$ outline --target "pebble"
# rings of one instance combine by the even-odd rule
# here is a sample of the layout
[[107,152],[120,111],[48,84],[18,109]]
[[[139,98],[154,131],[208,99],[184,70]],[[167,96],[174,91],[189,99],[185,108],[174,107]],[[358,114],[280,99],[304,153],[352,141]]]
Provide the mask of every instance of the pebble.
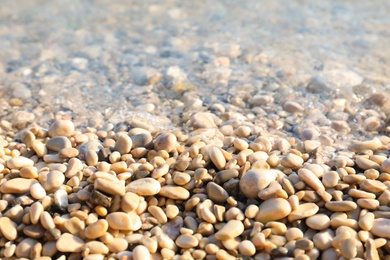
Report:
[[342,256],[348,259],[351,259],[356,257],[358,248],[358,244],[355,238],[346,238],[341,244],[340,251]]
[[30,254],[35,245],[38,243],[35,239],[30,238],[26,238],[22,240],[21,240],[16,247],[15,252],[16,257],[21,258],[25,258],[30,259]]
[[209,156],[214,165],[219,169],[217,170],[222,170],[224,169],[226,164],[226,160],[222,152],[218,147],[215,146],[211,147],[211,148],[209,152]]
[[34,179],[38,178],[38,171],[36,167],[32,166],[28,166],[26,167],[22,167],[24,168],[20,169],[19,174],[20,177],[28,179]]
[[295,154],[291,153],[289,153],[289,154],[281,159],[281,163],[284,167],[289,168],[300,168],[303,164],[304,160],[299,156]]
[[356,159],[356,163],[360,168],[364,170],[373,169],[380,170],[380,165],[377,163],[366,158],[362,157],[357,157]]
[[79,153],[78,149],[71,147],[67,147],[62,149],[61,149],[58,154],[60,158],[67,159],[71,158],[76,157],[80,154]]
[[84,157],[87,150],[88,151],[100,152],[98,151],[104,148],[99,140],[94,139],[82,144],[79,148],[79,152],[80,156]]
[[143,178],[131,182],[125,187],[126,192],[132,192],[138,194],[136,195],[145,196],[152,196],[158,194],[161,190],[161,184],[156,180],[152,178]]
[[171,133],[167,133],[169,134],[160,134],[156,139],[154,142],[154,149],[157,151],[164,150],[169,153],[173,151],[176,147],[177,143],[177,139],[175,135]]
[[229,195],[226,190],[217,184],[213,182],[209,182],[206,187],[207,194],[210,199],[214,202],[220,204],[221,204],[225,203],[229,196]]
[[288,112],[293,113],[298,113],[302,111],[303,111],[303,107],[298,103],[293,101],[289,101],[287,102],[283,105],[283,109]]
[[132,192],[126,192],[123,196],[121,200],[121,209],[125,212],[129,212],[134,211],[138,208],[139,204],[139,199],[138,195]]
[[238,236],[241,235],[244,230],[244,226],[241,221],[237,220],[229,220],[219,231],[215,233],[215,238],[219,240],[226,240],[233,239]]
[[278,175],[278,171],[276,170],[257,169],[255,170],[251,170],[245,173],[241,178],[239,183],[241,192],[247,197],[247,198],[252,199],[258,198],[258,193],[262,190],[269,186],[269,184],[273,181],[275,181]]
[[121,183],[108,180],[101,178],[97,178],[94,183],[94,187],[95,189],[103,192],[113,196],[117,195],[122,196],[126,194],[125,187]]
[[322,230],[327,229],[330,225],[330,217],[324,214],[319,214],[308,217],[305,222],[307,226],[315,230]]
[[145,131],[144,132],[135,134],[131,134],[133,129],[134,130],[136,129],[134,128],[131,130],[129,132],[129,136],[131,136],[132,142],[132,149],[139,148],[147,148],[147,149],[151,147],[153,143],[153,139],[151,134],[150,133],[143,129],[141,129]]
[[106,219],[110,228],[120,230],[131,230],[133,225],[132,221],[130,217],[127,213],[121,212],[115,212],[108,214],[106,217]]
[[87,239],[96,239],[102,236],[107,232],[109,225],[106,219],[99,219],[99,220],[92,224],[86,227],[84,231],[84,234]]
[[291,222],[301,219],[309,217],[314,215],[319,211],[319,207],[316,204],[312,203],[302,203],[304,204],[300,204],[296,209],[292,210],[288,217],[288,220]]
[[20,169],[24,167],[32,166],[34,165],[34,161],[30,159],[25,157],[19,156],[20,157],[11,158],[11,159],[7,161],[7,167],[11,169]]
[[80,237],[67,233],[63,233],[59,238],[56,243],[56,249],[61,252],[65,252],[80,253],[82,250],[84,243],[84,242]]
[[3,183],[0,187],[0,192],[4,194],[10,194],[14,193],[19,194],[23,194],[29,192],[31,187],[33,184],[38,182],[38,181],[34,179],[15,178],[7,181]]
[[11,241],[13,241],[18,237],[17,224],[13,222],[10,218],[6,217],[0,217],[0,230],[2,235],[7,239]]
[[146,247],[142,245],[138,245],[133,249],[133,253],[132,255],[133,259],[151,260],[151,256],[149,251]]
[[70,179],[71,178],[73,177],[80,171],[84,168],[83,163],[77,158],[72,158],[68,161],[67,168],[67,169],[65,173],[65,176]]
[[83,250],[89,250],[89,253],[92,254],[98,254],[103,255],[108,254],[109,250],[107,246],[103,243],[99,241],[92,241],[85,243],[83,247]]
[[162,187],[159,193],[160,196],[163,196],[170,199],[179,200],[185,200],[189,198],[190,196],[190,192],[186,189],[182,187],[178,186],[170,185],[166,185]]
[[238,247],[239,252],[243,255],[246,256],[252,256],[256,253],[256,249],[253,243],[249,240],[244,240],[242,241],[241,241]]
[[390,225],[390,219],[380,218],[378,218],[373,221],[373,222],[371,230],[370,229],[371,233],[379,237],[389,239],[390,237],[390,231],[389,233]]
[[311,171],[307,169],[303,168],[302,168],[298,170],[298,174],[299,178],[314,190],[316,191],[321,190],[325,190],[325,188],[323,184],[315,174]]
[[272,198],[265,201],[259,206],[259,211],[255,218],[257,222],[258,221],[264,223],[281,219],[289,215],[292,209],[291,208],[290,204],[287,200],[280,198]]
[[121,155],[129,153],[132,147],[132,145],[133,143],[131,138],[126,134],[121,134],[118,138],[115,144],[114,150],[119,152]]
[[359,183],[361,189],[365,191],[373,193],[377,193],[382,192],[387,189],[387,186],[383,183],[377,180],[373,180],[365,179]]
[[199,242],[197,238],[191,235],[187,234],[183,234],[178,237],[175,242],[178,247],[185,249],[194,248],[197,246],[198,246]]
[[68,120],[55,120],[50,126],[48,130],[48,134],[50,137],[63,136],[69,137],[73,135],[75,128],[73,122]]
[[52,150],[50,151],[58,152],[63,149],[66,148],[71,148],[72,146],[72,145],[70,141],[67,137],[62,136],[58,136],[50,139],[46,142],[46,145],[47,149]]
[[217,126],[215,123],[214,119],[213,114],[212,114],[208,112],[197,112],[192,115],[190,119],[191,122],[195,129],[196,128],[216,128]]
[[334,212],[349,211],[353,210],[357,208],[357,204],[355,202],[351,201],[330,201],[325,203],[325,207],[330,210]]
[[47,175],[46,181],[42,185],[44,189],[48,192],[56,190],[65,182],[65,176],[62,172],[58,171],[50,171]]

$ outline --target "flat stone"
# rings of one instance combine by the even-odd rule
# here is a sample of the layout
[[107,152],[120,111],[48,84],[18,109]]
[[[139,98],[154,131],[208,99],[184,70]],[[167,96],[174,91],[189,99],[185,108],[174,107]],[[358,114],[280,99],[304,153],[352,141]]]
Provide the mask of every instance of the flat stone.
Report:
[[0,187],[0,192],[4,194],[16,193],[17,194],[23,194],[29,192],[30,190],[31,185],[38,182],[38,181],[34,179],[15,178],[7,181],[3,183]]
[[288,219],[291,222],[301,219],[303,219],[314,215],[319,211],[319,207],[316,204],[312,203],[305,203],[301,204],[289,214]]
[[126,187],[126,192],[132,192],[138,194],[136,195],[145,196],[151,196],[155,195],[159,193],[161,189],[161,184],[156,180],[152,178],[143,178],[130,182]]
[[311,216],[306,219],[306,225],[311,228],[315,230],[323,230],[329,227],[330,225],[330,217],[324,214],[317,214],[312,216]]
[[79,151],[75,148],[71,147],[68,147],[61,149],[58,154],[60,158],[66,159],[76,157],[79,155]]
[[31,159],[21,156],[17,157],[14,157],[7,161],[7,167],[11,169],[20,169],[24,167],[31,166],[35,165],[34,164],[34,160],[33,162]]
[[176,245],[181,248],[187,249],[191,248],[195,248],[199,243],[198,239],[194,236],[187,234],[182,234],[184,235],[180,235],[176,240]]
[[46,146],[49,150],[57,152],[65,148],[71,148],[72,146],[71,142],[70,141],[67,137],[63,136],[58,136],[50,139],[46,142]]
[[365,179],[359,183],[361,189],[365,191],[373,193],[377,193],[382,192],[387,189],[387,186],[383,183],[379,181],[375,180]]
[[65,176],[62,172],[58,171],[51,171],[47,174],[47,178],[43,185],[42,185],[46,191],[47,192],[53,191],[58,189],[65,181]]
[[84,242],[80,237],[67,233],[63,233],[58,240],[57,239],[56,246],[57,250],[61,252],[65,252],[80,253],[82,250],[84,243]]
[[357,204],[355,202],[349,201],[330,201],[325,203],[325,207],[330,210],[336,212],[345,211],[349,211],[353,210],[357,208]]
[[74,132],[74,125],[72,121],[66,120],[57,120],[52,123],[48,130],[48,134],[50,137],[63,136],[70,137]]

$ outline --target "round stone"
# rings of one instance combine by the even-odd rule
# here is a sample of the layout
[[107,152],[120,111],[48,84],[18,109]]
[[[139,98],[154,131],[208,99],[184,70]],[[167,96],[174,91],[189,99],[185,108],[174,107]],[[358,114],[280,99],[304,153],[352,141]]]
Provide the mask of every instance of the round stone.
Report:
[[316,214],[318,215],[311,216],[306,219],[306,225],[311,228],[315,230],[323,230],[329,227],[330,225],[330,217],[324,214]]
[[124,154],[128,154],[130,151],[132,147],[132,139],[126,134],[121,134],[118,138],[115,144],[115,145],[114,149],[120,153],[121,155]]
[[63,233],[59,238],[56,243],[56,247],[58,251],[62,252],[66,252],[79,253],[81,252],[84,244],[84,242],[80,237],[73,235],[69,233]]
[[372,229],[371,227],[371,233],[379,237],[389,239],[390,237],[390,231],[389,233],[390,227],[390,219],[380,218],[378,218],[373,221]]
[[63,136],[70,137],[74,132],[74,123],[68,120],[57,120],[52,123],[48,130],[48,134],[50,137]]
[[187,234],[182,234],[184,235],[180,235],[176,240],[176,245],[181,248],[187,249],[196,247],[199,243],[198,239],[195,237],[191,235]]
[[154,147],[156,151],[164,150],[168,152],[168,153],[172,152],[175,148],[177,143],[177,140],[176,136],[170,133],[166,134],[162,134],[157,137],[154,143]]
[[190,196],[190,192],[186,189],[182,187],[178,186],[170,185],[166,185],[162,187],[159,193],[160,196],[163,196],[170,199],[179,200],[185,200],[189,198]]
[[289,215],[291,211],[291,207],[289,202],[287,200],[280,198],[271,198],[261,204],[259,208],[259,211],[255,218],[256,220],[257,221],[265,223],[270,221],[274,221],[279,220]]
[[245,173],[241,178],[239,184],[241,192],[248,198],[250,199],[254,199],[258,198],[258,193],[262,190],[269,186],[269,184],[273,181],[275,181],[278,175],[278,171],[276,170],[257,169],[255,170],[251,170]]
[[84,233],[85,237],[89,239],[96,239],[104,235],[107,231],[109,226],[107,221],[104,219],[100,219],[94,223],[90,225],[85,228]]
[[71,148],[72,146],[71,142],[70,141],[67,137],[63,136],[58,136],[50,139],[46,142],[46,146],[49,150],[57,152],[65,148]]
[[64,182],[65,180],[65,176],[62,172],[58,171],[51,171],[47,174],[47,178],[46,180],[43,184],[44,189],[48,192],[58,189]]
[[161,184],[156,180],[152,178],[143,178],[130,182],[126,187],[126,192],[132,192],[138,194],[136,195],[145,196],[151,196],[155,195],[159,193],[161,189]]
[[232,239],[241,235],[244,230],[244,226],[242,222],[238,220],[230,220],[216,233],[215,234],[215,238],[219,240],[227,240]]
[[130,217],[127,213],[121,212],[114,212],[107,215],[106,219],[110,228],[120,230],[131,230],[132,226],[132,222]]

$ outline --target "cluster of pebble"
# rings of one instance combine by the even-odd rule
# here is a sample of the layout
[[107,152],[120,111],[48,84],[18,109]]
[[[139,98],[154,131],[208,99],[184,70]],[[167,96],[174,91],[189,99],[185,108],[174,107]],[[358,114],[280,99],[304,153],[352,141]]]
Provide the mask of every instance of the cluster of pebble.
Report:
[[[319,140],[319,134],[312,129],[303,129],[304,139],[261,135],[251,126],[221,124],[220,119],[207,112],[196,112],[189,121],[196,130],[190,135],[177,131],[152,134],[147,130],[137,127],[129,128],[125,124],[113,131],[114,125],[108,124],[100,129],[87,128],[84,132],[77,131],[70,120],[55,120],[47,130],[37,127],[24,129],[14,137],[1,140],[0,161],[0,256],[9,259],[163,259],[336,259],[383,259],[390,254],[390,177],[390,137],[382,135],[367,141],[356,141],[344,150],[336,151],[331,159],[321,156],[321,149],[329,140]],[[285,106],[298,107],[297,103]]]

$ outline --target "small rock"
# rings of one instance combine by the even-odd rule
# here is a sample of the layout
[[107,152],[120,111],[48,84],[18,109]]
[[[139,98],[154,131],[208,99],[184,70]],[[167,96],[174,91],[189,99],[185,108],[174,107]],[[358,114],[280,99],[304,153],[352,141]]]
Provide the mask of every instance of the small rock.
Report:
[[3,183],[0,187],[0,192],[4,194],[10,194],[14,193],[18,194],[22,194],[26,193],[30,191],[30,188],[33,184],[38,182],[38,181],[34,179],[15,178],[7,181]]
[[48,135],[51,137],[62,136],[70,137],[74,132],[74,125],[72,121],[66,120],[57,120],[49,127],[48,131]]
[[209,182],[206,187],[207,194],[210,199],[214,202],[220,204],[221,204],[225,203],[229,196],[229,195],[227,192],[227,191],[217,184],[213,182]]
[[261,204],[259,208],[259,211],[255,218],[256,220],[257,221],[265,223],[270,221],[274,221],[279,220],[289,215],[291,211],[291,207],[290,203],[286,200],[281,198],[271,198]]
[[278,171],[274,170],[257,169],[255,170],[251,170],[247,172],[241,177],[240,182],[240,189],[241,191],[247,198],[254,199],[258,198],[258,193],[262,190],[269,186],[269,184],[273,181],[275,181],[278,175]]
[[21,156],[17,157],[14,157],[7,161],[7,167],[11,169],[20,169],[24,167],[32,166],[34,165],[34,161],[31,160],[31,159]]
[[84,243],[84,242],[80,237],[67,233],[63,233],[57,241],[56,243],[56,247],[58,251],[63,252],[67,252],[80,253],[82,250]]
[[46,147],[50,150],[57,152],[65,148],[71,148],[72,146],[71,142],[70,141],[67,137],[62,136],[58,136],[50,139],[46,142]]
[[161,184],[156,180],[152,178],[143,178],[130,182],[126,187],[126,192],[133,192],[141,196],[151,196],[155,195],[159,193],[161,189]]
[[131,230],[132,228],[132,222],[130,217],[127,213],[121,212],[114,212],[107,215],[106,219],[110,228],[118,230]]
[[159,193],[160,196],[168,197],[166,198],[177,200],[185,200],[189,198],[190,196],[190,192],[186,189],[182,187],[178,186],[170,185],[166,185],[162,187]]
[[172,152],[175,148],[177,144],[177,140],[176,136],[170,133],[166,134],[162,134],[157,137],[154,143],[154,146],[155,150],[159,151],[160,150],[164,150],[168,152],[168,153]]
[[197,112],[191,116],[191,122],[195,129],[196,128],[216,128],[217,126],[214,121],[212,114],[208,112]]

